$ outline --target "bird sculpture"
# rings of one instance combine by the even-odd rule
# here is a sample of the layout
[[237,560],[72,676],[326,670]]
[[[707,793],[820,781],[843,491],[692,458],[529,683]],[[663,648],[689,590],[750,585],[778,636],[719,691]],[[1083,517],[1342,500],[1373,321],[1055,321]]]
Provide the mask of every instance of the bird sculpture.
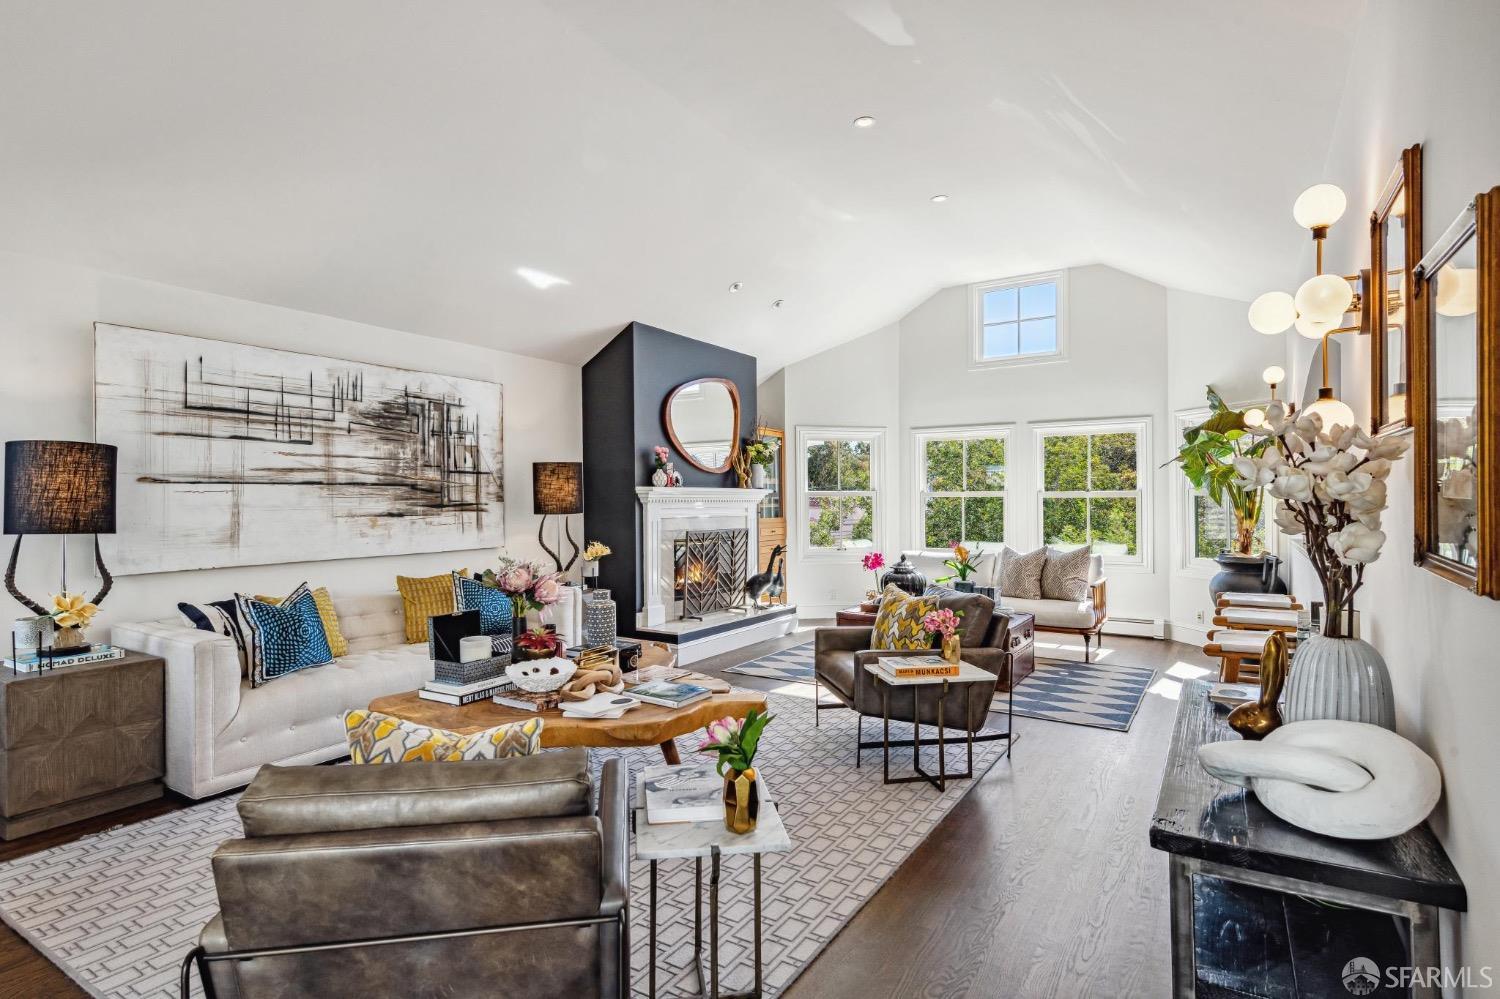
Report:
[[768,559],[765,572],[755,574],[748,578],[745,584],[745,594],[753,605],[759,608],[761,595],[769,589],[773,582],[773,570],[776,560],[785,550],[784,546],[778,544],[772,550]]
[[785,589],[784,568],[785,558],[784,553],[777,562],[773,577],[770,585],[766,592],[768,603],[782,597]]

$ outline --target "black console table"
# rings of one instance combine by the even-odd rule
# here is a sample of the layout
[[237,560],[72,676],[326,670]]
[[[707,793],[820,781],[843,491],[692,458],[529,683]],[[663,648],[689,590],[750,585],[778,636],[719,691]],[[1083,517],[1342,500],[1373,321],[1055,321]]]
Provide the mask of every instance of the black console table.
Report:
[[[1466,889],[1443,849],[1426,824],[1398,837],[1377,841],[1338,840],[1300,829],[1270,814],[1249,791],[1209,776],[1198,763],[1197,748],[1204,743],[1239,738],[1227,725],[1227,711],[1209,700],[1210,685],[1200,680],[1185,683],[1150,837],[1152,847],[1169,853],[1174,997],[1226,994],[1209,983],[1201,991],[1195,944],[1195,892],[1203,898],[1201,880],[1211,879],[1319,900],[1406,920],[1404,963],[1418,967],[1439,966],[1438,909],[1466,910]],[[1437,989],[1418,986],[1411,991],[1416,997],[1437,996]]]

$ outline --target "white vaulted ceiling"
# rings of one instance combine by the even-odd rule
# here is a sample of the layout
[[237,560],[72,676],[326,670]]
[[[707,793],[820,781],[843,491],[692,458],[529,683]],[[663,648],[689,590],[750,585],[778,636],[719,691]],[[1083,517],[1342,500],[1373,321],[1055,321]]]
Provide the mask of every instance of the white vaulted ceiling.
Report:
[[[556,359],[581,361],[632,318],[757,355],[762,373],[892,321],[941,285],[1101,261],[1174,287],[1244,298],[1295,282],[1302,247],[1288,207],[1299,190],[1319,179],[1364,0],[1012,2],[1008,0],[427,0],[0,0],[0,247],[186,287]],[[517,276],[527,267],[568,281],[542,291]],[[859,114],[879,119],[869,130],[850,127]]]

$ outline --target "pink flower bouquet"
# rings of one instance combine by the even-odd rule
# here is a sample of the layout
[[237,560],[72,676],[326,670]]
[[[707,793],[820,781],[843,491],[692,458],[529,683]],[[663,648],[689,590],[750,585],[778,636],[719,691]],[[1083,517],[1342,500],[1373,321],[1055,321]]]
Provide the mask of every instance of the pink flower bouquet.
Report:
[[722,777],[727,767],[740,773],[753,776],[753,762],[762,732],[773,716],[752,709],[743,720],[727,717],[711,722],[706,726],[704,739],[697,748],[696,752],[710,752],[718,754],[717,771]]
[[945,640],[950,639],[955,635],[960,623],[960,614],[947,608],[930,612],[922,619],[922,627],[930,634]]

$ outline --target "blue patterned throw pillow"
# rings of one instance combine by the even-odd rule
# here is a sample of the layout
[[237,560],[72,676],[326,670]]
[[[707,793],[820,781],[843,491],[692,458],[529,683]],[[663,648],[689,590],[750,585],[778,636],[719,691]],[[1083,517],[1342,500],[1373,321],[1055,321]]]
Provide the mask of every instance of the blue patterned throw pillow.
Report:
[[513,616],[512,600],[503,592],[455,571],[452,578],[456,611],[478,610],[480,614],[480,634],[510,636]]
[[258,687],[278,677],[303,669],[331,664],[333,658],[315,600],[305,581],[278,605],[267,603],[245,594],[235,594],[240,617],[248,634],[251,686]]

